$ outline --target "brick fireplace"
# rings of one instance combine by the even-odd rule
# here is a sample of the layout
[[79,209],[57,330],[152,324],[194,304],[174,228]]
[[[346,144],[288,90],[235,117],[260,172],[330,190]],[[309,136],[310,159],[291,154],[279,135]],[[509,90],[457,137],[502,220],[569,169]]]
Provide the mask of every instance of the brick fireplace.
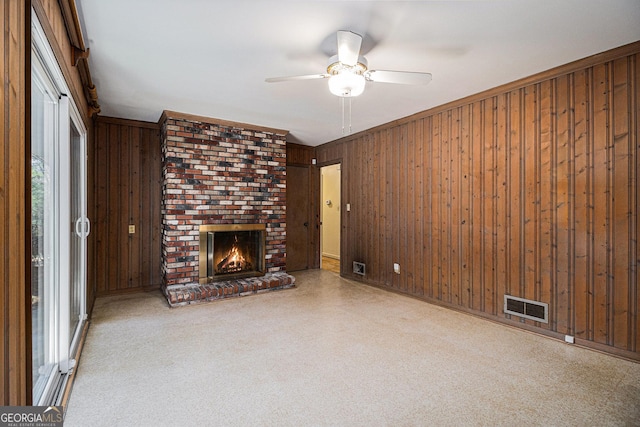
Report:
[[[286,150],[285,131],[165,111],[161,119],[163,167],[162,238],[162,263],[163,289],[170,305],[174,306],[273,289],[280,289],[293,286],[294,278],[286,274]],[[264,275],[227,281],[201,282],[200,277],[200,226],[223,224],[265,224],[264,254]]]

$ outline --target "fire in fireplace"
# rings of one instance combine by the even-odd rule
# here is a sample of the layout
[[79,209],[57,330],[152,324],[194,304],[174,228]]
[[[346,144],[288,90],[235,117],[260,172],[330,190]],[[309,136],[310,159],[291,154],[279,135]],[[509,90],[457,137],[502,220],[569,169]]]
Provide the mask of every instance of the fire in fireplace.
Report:
[[265,274],[265,235],[266,229],[265,224],[224,224],[220,225],[200,225],[200,242],[199,275],[200,283],[206,283],[212,281],[243,277],[260,276]]

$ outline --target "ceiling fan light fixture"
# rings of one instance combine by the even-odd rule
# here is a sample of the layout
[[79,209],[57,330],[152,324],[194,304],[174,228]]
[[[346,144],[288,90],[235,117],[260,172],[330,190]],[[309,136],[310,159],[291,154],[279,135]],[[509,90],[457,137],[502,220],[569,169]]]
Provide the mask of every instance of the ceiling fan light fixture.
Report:
[[330,92],[335,95],[341,97],[355,97],[361,95],[364,90],[366,81],[364,76],[347,70],[342,70],[336,74],[334,74],[329,77],[328,84]]

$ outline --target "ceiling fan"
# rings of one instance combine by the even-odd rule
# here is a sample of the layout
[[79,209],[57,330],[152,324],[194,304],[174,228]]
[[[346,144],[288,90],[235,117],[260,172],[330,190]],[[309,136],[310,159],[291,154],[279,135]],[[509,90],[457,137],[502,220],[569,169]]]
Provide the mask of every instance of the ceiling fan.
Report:
[[357,96],[363,93],[366,81],[375,82],[416,85],[426,85],[433,79],[431,73],[379,70],[369,70],[367,60],[360,53],[362,42],[362,36],[350,31],[337,31],[337,54],[330,58],[326,73],[319,74],[268,78],[264,80],[269,83],[278,82],[317,79],[328,79],[328,85],[332,94],[344,98]]

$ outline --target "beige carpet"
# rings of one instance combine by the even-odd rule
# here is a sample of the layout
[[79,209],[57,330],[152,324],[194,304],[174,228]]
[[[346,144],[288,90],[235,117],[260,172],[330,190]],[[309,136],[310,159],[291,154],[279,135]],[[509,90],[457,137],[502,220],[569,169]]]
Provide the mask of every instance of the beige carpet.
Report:
[[317,270],[295,273],[298,288],[170,310],[160,292],[98,298],[67,411],[65,426],[450,426],[472,425],[503,426],[562,425],[573,426],[640,425],[640,365],[346,280],[331,272]]

